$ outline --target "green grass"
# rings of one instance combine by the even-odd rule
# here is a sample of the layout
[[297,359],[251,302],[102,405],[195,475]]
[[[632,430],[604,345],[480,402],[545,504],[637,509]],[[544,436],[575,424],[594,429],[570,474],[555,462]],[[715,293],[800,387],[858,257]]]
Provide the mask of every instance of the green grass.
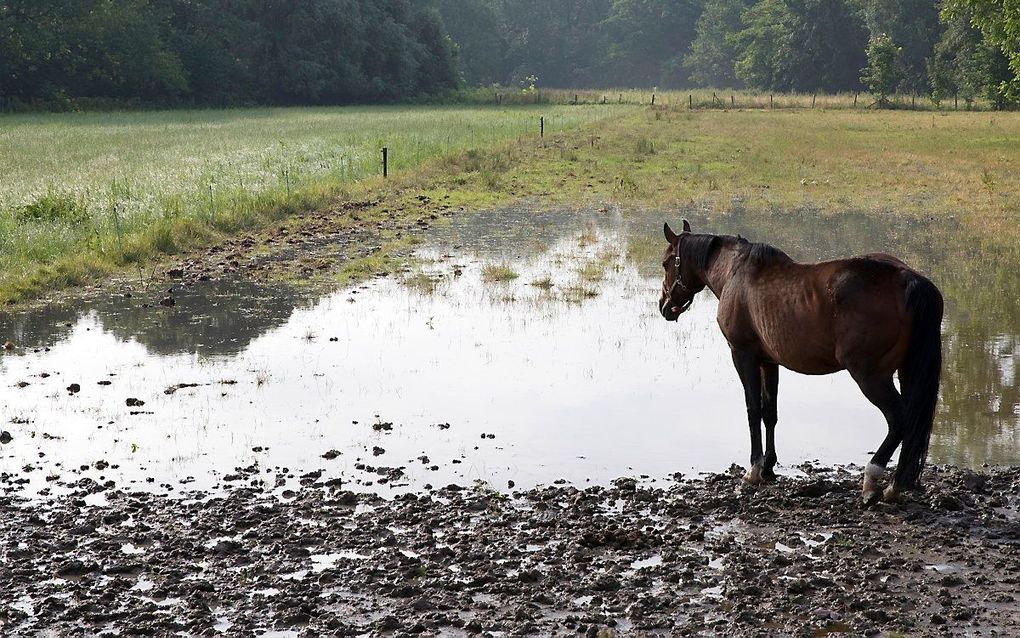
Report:
[[483,282],[490,283],[503,283],[512,281],[518,278],[519,274],[510,266],[503,264],[490,264],[483,267],[481,273],[481,278]]
[[[399,176],[441,157],[449,157],[525,137],[538,137],[538,117],[545,116],[547,134],[560,133],[616,112],[619,108],[544,106],[480,106],[257,109],[129,113],[14,115],[0,117],[0,261],[0,302],[20,299],[44,289],[69,286],[126,265],[146,261],[161,254],[173,254],[299,211],[325,207],[337,196],[381,174],[381,147],[388,146],[390,175]],[[476,153],[475,164],[464,169],[478,172],[489,189],[498,189],[506,162]]]

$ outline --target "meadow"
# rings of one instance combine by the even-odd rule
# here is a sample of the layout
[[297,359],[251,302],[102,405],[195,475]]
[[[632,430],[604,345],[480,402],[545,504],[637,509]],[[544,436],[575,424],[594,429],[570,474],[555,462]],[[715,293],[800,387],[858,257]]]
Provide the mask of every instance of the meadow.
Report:
[[[750,210],[812,209],[828,215],[846,211],[944,218],[969,239],[1012,249],[1020,243],[1020,177],[1020,113],[849,109],[846,96],[783,96],[782,108],[713,109],[679,93],[658,95],[656,106],[635,107],[640,92],[631,92],[631,105],[603,105],[560,91],[541,98],[567,103],[308,109],[285,109],[11,116],[0,118],[0,303],[10,303],[193,248],[297,212],[325,209],[339,199],[391,200],[383,205],[413,216],[416,202],[396,192],[439,192],[468,209],[521,199],[553,204],[630,206],[727,211],[735,205]],[[381,180],[381,147],[389,147],[390,180]],[[538,137],[539,117],[545,117],[545,138]],[[518,91],[512,94],[514,102],[530,97]]]
[[539,134],[539,118],[544,116],[547,135],[564,131],[609,115],[619,107],[522,106],[507,107],[461,106],[313,108],[16,115],[0,117],[0,303],[26,298],[46,289],[70,286],[114,269],[143,262],[160,254],[173,254],[225,234],[256,227],[292,212],[324,207],[354,185],[382,175],[381,149],[387,146],[390,175],[399,175],[435,158]]

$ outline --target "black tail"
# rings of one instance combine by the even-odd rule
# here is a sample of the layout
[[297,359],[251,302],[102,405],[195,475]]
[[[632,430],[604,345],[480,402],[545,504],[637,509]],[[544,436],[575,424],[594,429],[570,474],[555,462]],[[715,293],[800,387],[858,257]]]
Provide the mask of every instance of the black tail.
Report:
[[919,477],[925,465],[939,390],[942,358],[941,345],[941,325],[943,314],[943,300],[940,292],[932,282],[922,276],[914,276],[906,286],[906,307],[912,318],[912,333],[906,357],[900,371],[901,393],[905,401],[904,437],[893,483],[900,489],[909,489],[917,486]]

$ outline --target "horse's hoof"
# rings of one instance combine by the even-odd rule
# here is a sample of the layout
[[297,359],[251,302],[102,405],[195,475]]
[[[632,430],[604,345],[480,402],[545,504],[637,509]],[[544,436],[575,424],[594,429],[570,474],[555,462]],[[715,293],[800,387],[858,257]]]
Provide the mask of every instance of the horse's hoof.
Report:
[[893,503],[899,500],[900,493],[898,489],[894,485],[890,485],[885,488],[883,495],[883,500],[886,502]]
[[763,467],[761,463],[756,463],[746,472],[743,478],[744,482],[749,485],[756,486],[762,484]]
[[762,481],[766,483],[773,483],[777,481],[777,476],[772,469],[765,469],[762,473]]
[[872,490],[867,490],[862,493],[862,499],[864,507],[871,507],[878,503],[882,498],[882,491],[878,489],[870,489]]

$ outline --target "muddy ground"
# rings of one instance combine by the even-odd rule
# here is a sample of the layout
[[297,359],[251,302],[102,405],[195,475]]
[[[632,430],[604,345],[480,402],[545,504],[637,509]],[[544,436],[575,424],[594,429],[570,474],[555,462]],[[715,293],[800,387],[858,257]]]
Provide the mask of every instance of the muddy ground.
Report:
[[[71,494],[33,503],[18,495],[13,476],[2,476],[0,547],[0,634],[33,636],[47,629],[55,635],[266,635],[463,635],[819,635],[843,632],[855,635],[1016,635],[1020,630],[1020,518],[1020,469],[975,472],[941,467],[926,470],[926,491],[865,511],[859,504],[859,468],[801,467],[806,475],[761,488],[743,487],[737,472],[664,480],[622,478],[605,487],[554,486],[507,492],[450,486],[391,499],[346,491],[337,481],[325,482],[314,474],[244,468],[222,493],[169,498],[79,479]],[[280,491],[287,473],[301,479],[301,489]],[[100,494],[106,506],[85,505]]]

